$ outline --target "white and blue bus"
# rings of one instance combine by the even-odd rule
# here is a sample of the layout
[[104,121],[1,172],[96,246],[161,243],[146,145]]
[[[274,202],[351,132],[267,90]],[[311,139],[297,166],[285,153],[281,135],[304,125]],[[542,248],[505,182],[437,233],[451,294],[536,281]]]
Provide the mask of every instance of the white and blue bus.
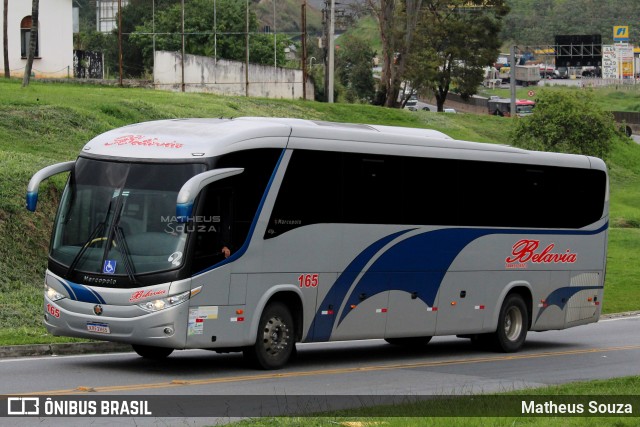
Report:
[[433,130],[301,120],[246,117],[234,119],[194,119],[147,122],[108,131],[87,143],[77,160],[50,166],[36,173],[28,185],[27,208],[35,210],[40,181],[55,174],[70,172],[54,224],[45,281],[44,323],[51,334],[128,343],[143,357],[163,358],[176,349],[212,349],[222,352],[239,350],[259,368],[282,368],[295,350],[296,343],[380,338],[394,345],[423,345],[437,335],[458,335],[508,353],[521,348],[528,332],[561,329],[598,321],[602,306],[608,229],[608,176],[604,161],[588,156],[526,151],[508,146],[459,141]]

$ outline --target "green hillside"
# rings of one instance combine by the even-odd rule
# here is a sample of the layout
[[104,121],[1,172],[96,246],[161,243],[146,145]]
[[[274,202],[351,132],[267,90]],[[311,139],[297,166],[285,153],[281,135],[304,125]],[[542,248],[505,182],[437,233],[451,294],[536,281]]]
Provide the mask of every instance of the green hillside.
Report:
[[[85,142],[96,135],[116,127],[136,122],[165,118],[263,116],[293,117],[345,122],[373,123],[438,129],[455,138],[486,142],[507,143],[510,122],[498,117],[457,114],[418,113],[370,106],[218,96],[206,94],[183,94],[140,89],[127,89],[68,84],[47,84],[35,82],[23,90],[17,80],[0,80],[0,250],[0,344],[46,342],[52,341],[41,326],[42,310],[42,287],[51,223],[64,180],[61,176],[43,185],[37,213],[30,213],[23,208],[27,182],[32,174],[42,167],[57,162],[74,159]],[[640,271],[636,260],[640,258],[640,144],[620,143],[615,149],[610,163],[612,198],[611,205],[612,223],[615,227],[611,231],[604,309],[609,312],[640,309]]]

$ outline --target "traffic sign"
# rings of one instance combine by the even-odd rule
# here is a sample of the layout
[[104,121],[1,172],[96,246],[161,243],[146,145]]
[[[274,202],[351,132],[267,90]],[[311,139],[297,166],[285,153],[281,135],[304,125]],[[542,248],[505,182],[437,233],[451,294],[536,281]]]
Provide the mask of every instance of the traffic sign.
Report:
[[533,97],[535,96],[535,92],[533,90],[529,90],[528,93],[528,97]]

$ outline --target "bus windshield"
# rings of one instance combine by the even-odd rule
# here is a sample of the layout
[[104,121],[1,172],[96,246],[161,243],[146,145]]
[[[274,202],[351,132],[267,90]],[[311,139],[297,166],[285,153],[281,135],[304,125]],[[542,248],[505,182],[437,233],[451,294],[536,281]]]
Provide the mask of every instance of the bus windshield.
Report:
[[75,270],[93,274],[127,275],[133,280],[136,274],[164,271],[176,268],[182,264],[187,234],[175,225],[176,199],[181,186],[191,177],[206,170],[204,164],[148,164],[101,161],[79,158],[65,190],[55,222],[50,254],[53,260],[69,268],[69,273]]

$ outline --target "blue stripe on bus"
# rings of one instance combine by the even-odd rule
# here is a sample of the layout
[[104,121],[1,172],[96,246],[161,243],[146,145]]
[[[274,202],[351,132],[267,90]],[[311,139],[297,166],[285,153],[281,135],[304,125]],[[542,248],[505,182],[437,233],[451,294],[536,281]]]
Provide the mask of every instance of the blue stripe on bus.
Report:
[[[364,274],[351,293],[347,302],[343,303],[356,278],[361,271],[357,271],[357,265],[364,267],[384,245],[376,245],[382,241],[388,242],[408,230],[388,236],[371,245],[355,258],[348,268],[353,271],[342,273],[319,307],[309,330],[309,337],[314,341],[328,341],[337,320],[338,326],[349,313],[351,305],[358,305],[363,294],[367,299],[384,291],[395,290],[409,292],[418,292],[417,296],[431,308],[444,277],[450,265],[465,247],[478,238],[493,234],[576,235],[594,235],[599,234],[608,228],[608,222],[596,230],[538,230],[454,228],[431,231],[412,236],[399,242],[384,252],[379,257]],[[321,315],[321,311],[326,310],[329,304],[333,305],[336,312],[343,306],[341,317]],[[403,280],[391,284],[392,279],[402,275]]]
[[[338,326],[350,311],[349,306],[359,304],[361,293],[369,297],[388,290],[396,290],[408,292],[418,292],[417,296],[426,303],[429,307],[433,307],[435,298],[443,278],[452,262],[467,245],[474,240],[488,234],[493,234],[491,230],[475,229],[443,229],[412,236],[395,244],[379,257],[362,277],[351,294],[338,321]],[[392,280],[401,274],[403,280]]]
[[67,290],[70,299],[81,302],[91,303],[98,304],[106,304],[105,300],[100,296],[98,292],[84,285],[79,284],[54,278]]
[[541,308],[538,313],[536,320],[537,321],[546,309],[552,306],[557,306],[560,310],[564,310],[565,306],[568,302],[570,298],[574,296],[577,293],[583,290],[596,289],[602,289],[604,286],[572,286],[566,287],[559,288],[555,290],[545,298],[546,305]]
[[242,246],[234,253],[227,258],[203,270],[192,275],[194,277],[219,267],[234,261],[241,257],[246,251],[253,236],[254,231],[263,208],[266,199],[282,160],[286,152],[286,147],[282,152],[273,171],[269,181],[263,194],[255,215],[252,222],[246,238]]
[[319,307],[313,322],[310,328],[310,333],[314,334],[313,341],[327,341],[330,336],[334,321],[334,316],[322,316],[321,312],[328,309],[328,305],[333,305],[336,313],[346,294],[357,277],[362,271],[364,267],[380,249],[399,236],[413,230],[414,229],[408,229],[387,236],[375,242],[369,246],[356,257],[346,268],[344,272],[340,275],[327,294],[323,302]]
[[53,278],[66,289],[70,299],[75,300],[77,300],[77,298],[72,288],[63,280],[58,279],[54,277]]

